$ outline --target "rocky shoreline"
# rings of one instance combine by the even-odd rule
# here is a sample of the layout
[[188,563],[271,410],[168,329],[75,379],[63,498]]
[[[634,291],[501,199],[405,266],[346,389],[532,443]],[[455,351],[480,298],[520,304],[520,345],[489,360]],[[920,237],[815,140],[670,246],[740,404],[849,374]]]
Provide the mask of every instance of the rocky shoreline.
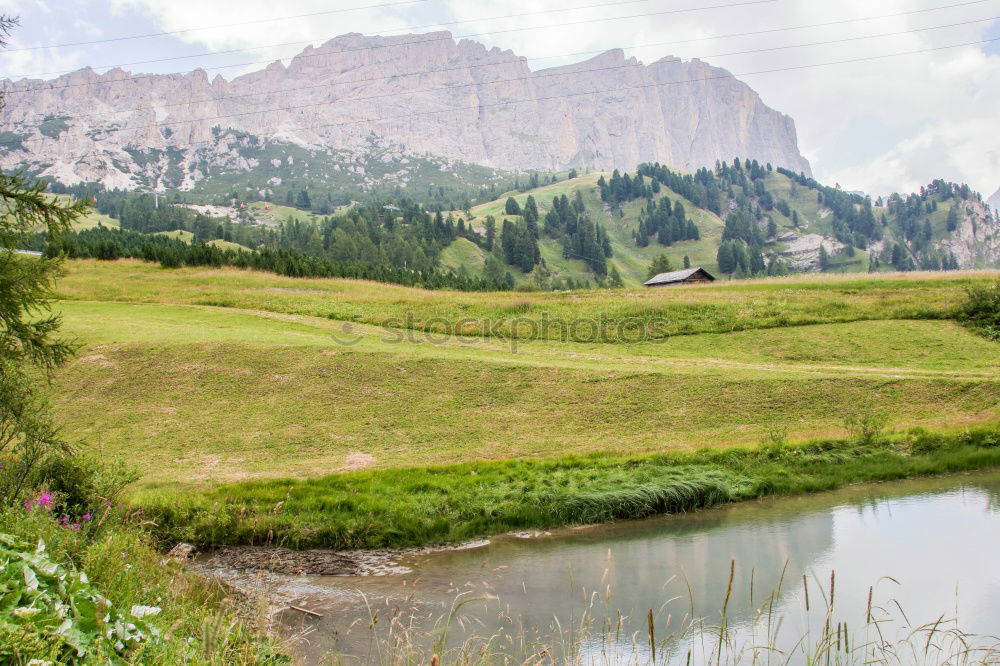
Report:
[[383,549],[344,551],[324,549],[296,550],[273,546],[221,546],[196,555],[193,561],[194,568],[203,571],[261,572],[289,576],[376,576],[408,572],[409,568],[399,563],[402,558],[449,550],[458,550],[481,547],[490,544],[486,539],[455,545],[402,549]]

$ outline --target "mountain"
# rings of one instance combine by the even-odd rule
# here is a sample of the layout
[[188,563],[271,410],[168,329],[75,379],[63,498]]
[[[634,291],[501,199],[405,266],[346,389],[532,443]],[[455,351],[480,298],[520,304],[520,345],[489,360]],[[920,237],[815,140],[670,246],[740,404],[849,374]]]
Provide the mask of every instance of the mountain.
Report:
[[[724,71],[697,60],[687,62],[667,57],[646,66],[616,49],[577,64],[531,72],[525,57],[467,40],[455,41],[449,32],[390,37],[340,36],[320,46],[306,48],[286,66],[279,62],[228,81],[217,75],[212,81],[203,70],[180,74],[134,76],[118,68],[101,75],[87,68],[51,80],[3,81],[6,106],[0,126],[0,142],[6,144],[0,167],[25,166],[67,184],[89,180],[109,187],[198,189],[214,178],[278,194],[291,177],[303,188],[333,182],[371,192],[384,184],[403,188],[432,183],[451,183],[466,164],[506,171],[635,168],[640,162],[661,162],[688,171],[739,155],[810,174],[809,164],[799,152],[793,119],[767,107],[751,88]],[[434,164],[413,166],[415,156]]]
[[995,211],[998,216],[1000,216],[1000,187],[987,201],[987,204]]
[[[647,164],[640,171],[646,175],[641,195],[635,188],[619,202],[602,195],[599,181],[611,182],[610,174],[591,174],[511,195],[523,210],[529,195],[536,200],[541,220],[545,219],[557,196],[580,201],[586,218],[605,230],[612,250],[606,266],[615,268],[630,286],[644,282],[650,262],[659,255],[666,254],[675,268],[682,268],[685,256],[693,266],[702,266],[720,277],[719,247],[732,238],[750,255],[757,250],[771,273],[789,271],[863,272],[924,269],[1000,267],[1000,221],[992,216],[979,196],[968,187],[937,180],[913,194],[897,194],[873,201],[855,193],[847,193],[786,170],[733,168],[691,176],[659,169],[656,175],[672,174],[654,193]],[[549,282],[572,280],[577,283],[596,280],[593,271],[572,247],[567,253],[565,239],[543,233],[537,243]],[[657,233],[650,233],[650,201],[656,209],[664,199],[683,206],[683,215],[698,227],[698,239],[661,240]],[[474,271],[483,265],[487,253],[460,238],[442,253],[442,262],[450,268]],[[518,221],[522,218],[505,214],[507,195],[472,208],[470,224],[482,228],[487,216]],[[520,283],[534,282],[539,270],[529,275],[514,271]],[[469,215],[455,210],[456,217]],[[739,224],[747,224],[741,235]]]
[[[1000,267],[1000,219],[990,212],[980,195],[967,186],[936,180],[915,193],[875,199],[823,185],[806,175],[745,160],[689,174],[650,164],[640,165],[637,173],[585,173],[503,193],[481,203],[449,211],[405,198],[355,203],[332,210],[316,196],[304,196],[292,207],[250,198],[206,207],[198,194],[173,192],[157,200],[150,194],[104,190],[94,185],[52,186],[62,195],[94,200],[96,210],[80,228],[104,226],[74,235],[54,250],[76,258],[135,256],[175,266],[182,264],[251,266],[288,275],[355,277],[437,288],[573,288],[590,284],[642,284],[653,261],[664,255],[674,267],[701,266],[720,277],[745,277],[815,271],[842,273]],[[213,256],[200,243],[233,249],[240,247],[256,251],[251,255]],[[162,245],[168,236],[196,245],[152,248],[149,233]],[[27,249],[46,250],[42,234]]]

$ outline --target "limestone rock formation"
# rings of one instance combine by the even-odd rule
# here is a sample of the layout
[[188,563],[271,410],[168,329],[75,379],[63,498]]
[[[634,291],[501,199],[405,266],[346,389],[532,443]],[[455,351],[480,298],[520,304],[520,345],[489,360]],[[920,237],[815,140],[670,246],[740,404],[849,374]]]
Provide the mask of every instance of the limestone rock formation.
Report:
[[29,165],[66,183],[94,180],[116,187],[134,187],[140,183],[189,187],[212,165],[240,170],[258,166],[221,131],[232,128],[263,142],[290,144],[318,151],[360,152],[371,138],[395,147],[400,156],[429,154],[450,160],[509,170],[554,170],[577,167],[634,169],[639,162],[655,161],[690,170],[740,156],[809,173],[809,163],[799,154],[793,119],[766,106],[755,91],[725,71],[701,62],[665,58],[646,66],[616,49],[577,64],[532,72],[525,58],[468,40],[455,41],[449,32],[375,38],[350,33],[301,52],[286,66],[279,62],[229,81],[200,70],[185,74],[135,75],[116,69],[100,75],[88,68],[50,80],[2,81],[7,103],[0,125],[0,166]]
[[956,230],[945,239],[938,243],[939,248],[954,254],[963,269],[994,267],[1000,265],[1000,228],[987,204],[975,199],[969,199],[960,204],[959,224]]

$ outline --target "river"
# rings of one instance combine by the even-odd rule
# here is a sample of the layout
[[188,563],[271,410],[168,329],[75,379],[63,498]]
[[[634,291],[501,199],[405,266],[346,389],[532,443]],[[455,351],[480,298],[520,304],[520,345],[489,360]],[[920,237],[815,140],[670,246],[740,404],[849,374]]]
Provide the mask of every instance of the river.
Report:
[[[302,634],[293,648],[305,663],[388,663],[406,659],[427,664],[439,652],[446,662],[480,659],[488,663],[554,663],[619,664],[652,662],[655,647],[657,663],[861,663],[872,658],[895,663],[1000,663],[1000,654],[980,651],[1000,644],[992,635],[1000,632],[1000,471],[862,486],[821,494],[749,502],[686,514],[538,534],[506,535],[463,549],[402,556],[388,575],[359,577],[301,577],[289,582],[297,597],[292,603],[323,617],[288,609],[277,616],[285,632]],[[967,633],[968,652],[958,638],[958,630]]]

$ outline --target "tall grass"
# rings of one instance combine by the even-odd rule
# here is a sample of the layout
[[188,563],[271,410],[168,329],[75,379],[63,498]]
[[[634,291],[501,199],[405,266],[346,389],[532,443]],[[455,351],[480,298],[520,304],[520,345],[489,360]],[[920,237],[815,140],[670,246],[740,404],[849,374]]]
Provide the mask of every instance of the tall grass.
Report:
[[716,449],[631,457],[588,456],[355,472],[305,480],[292,479],[242,483],[181,496],[145,495],[142,504],[164,542],[183,540],[206,546],[217,544],[271,544],[298,548],[321,547],[343,549],[400,547],[459,541],[508,531],[590,523],[688,511],[725,502],[832,489],[854,483],[960,471],[1000,465],[1000,431],[979,429],[947,434],[916,430],[875,441],[821,440],[802,444]]
[[710,472],[703,472],[690,477],[643,484],[635,487],[589,492],[585,491],[573,496],[561,498],[561,505],[554,510],[556,518],[568,524],[579,524],[609,522],[614,520],[640,518],[658,514],[678,513],[721,504],[732,500],[733,490],[722,475]]

